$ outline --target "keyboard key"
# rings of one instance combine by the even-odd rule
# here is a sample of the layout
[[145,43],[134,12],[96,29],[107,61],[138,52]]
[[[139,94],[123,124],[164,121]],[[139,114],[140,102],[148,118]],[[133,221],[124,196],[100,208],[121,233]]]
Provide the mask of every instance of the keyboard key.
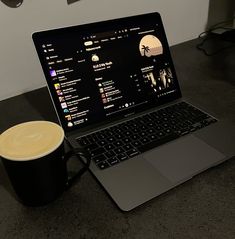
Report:
[[105,149],[101,147],[96,149],[92,151],[91,152],[91,157],[93,157],[97,155],[102,154],[105,152]]
[[168,134],[172,133],[172,130],[169,128],[165,130],[165,133]]
[[116,157],[112,157],[114,158],[111,158],[107,160],[110,165],[114,165],[120,162],[119,161]]
[[116,156],[120,161],[122,161],[129,159],[128,158],[128,156],[124,153],[122,153]]
[[90,144],[89,140],[87,138],[83,137],[82,138],[78,138],[77,141],[81,146],[85,146]]
[[105,169],[111,166],[105,161],[102,162],[96,165],[101,169]]
[[151,128],[147,130],[148,134],[150,134],[154,133],[154,130]]
[[111,143],[116,140],[115,139],[115,138],[111,136],[111,138],[110,136],[107,140]]
[[129,138],[125,138],[124,137],[123,142],[128,143],[132,142],[131,141],[131,139]]
[[123,142],[119,140],[113,143],[113,145],[117,147],[119,147],[123,145]]
[[105,151],[108,151],[114,149],[116,147],[112,144],[109,144],[103,147],[107,150]]
[[123,137],[123,135],[119,133],[115,135],[116,139],[122,139]]
[[134,128],[132,131],[134,132],[132,133],[138,133],[139,131],[139,129],[138,128]]
[[136,140],[139,139],[139,135],[137,134],[133,134],[131,137],[132,140]]
[[123,153],[125,151],[120,147],[115,149],[114,148],[114,152],[117,154]]
[[162,131],[160,131],[156,133],[158,136],[159,138],[160,136],[160,138],[164,136],[166,134]]
[[107,144],[107,141],[105,140],[101,140],[97,142],[98,145],[103,146]]
[[135,149],[134,148],[126,152],[127,156],[128,154],[128,157],[132,157],[137,155],[140,153]]
[[97,145],[99,144],[93,143],[91,144],[90,144],[84,147],[89,151],[92,151],[100,146]]
[[93,144],[95,141],[92,135],[87,135],[86,137],[90,144]]
[[182,129],[181,132],[181,134],[179,135],[183,136],[189,133],[190,131],[190,129],[186,128],[187,129]]
[[98,132],[96,136],[97,137],[100,139],[105,139],[106,137],[104,133],[103,132],[103,131],[99,132]]
[[144,137],[145,136],[147,135],[147,132],[143,131],[141,133],[140,131],[140,136]]
[[130,136],[132,134],[131,131],[125,131],[124,134],[126,136]]
[[133,148],[134,147],[130,144],[127,144],[122,147],[127,151]]
[[105,158],[110,158],[115,156],[115,153],[111,150],[109,151],[104,153],[104,155],[107,157]]
[[101,162],[104,161],[106,157],[102,154],[99,155],[91,159],[96,163],[96,164]]
[[146,137],[145,137],[141,139],[142,144],[146,144],[146,143],[150,142],[150,139]]
[[143,144],[139,141],[136,141],[132,142],[132,144],[134,147],[138,147],[142,145]]

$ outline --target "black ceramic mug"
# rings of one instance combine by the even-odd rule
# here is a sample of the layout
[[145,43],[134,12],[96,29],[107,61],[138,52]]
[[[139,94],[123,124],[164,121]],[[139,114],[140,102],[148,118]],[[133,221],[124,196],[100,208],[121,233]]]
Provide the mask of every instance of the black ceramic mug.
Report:
[[[0,154],[4,166],[14,189],[20,201],[24,204],[30,206],[39,206],[44,205],[54,200],[66,190],[78,176],[79,176],[89,167],[89,161],[81,150],[72,150],[66,153],[64,147],[64,131],[60,126],[54,123],[46,121],[32,121],[17,125],[7,130],[0,135]],[[68,159],[75,154],[88,160],[85,164],[84,162],[84,167],[71,178],[68,178],[67,165]]]

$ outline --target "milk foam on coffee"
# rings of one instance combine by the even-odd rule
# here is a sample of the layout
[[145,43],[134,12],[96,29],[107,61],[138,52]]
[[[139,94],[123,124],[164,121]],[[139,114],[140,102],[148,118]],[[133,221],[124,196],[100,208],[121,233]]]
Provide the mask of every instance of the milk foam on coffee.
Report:
[[10,160],[19,161],[23,161],[36,159],[47,155],[52,152],[60,146],[64,139],[64,132],[62,128],[58,125],[52,122],[46,121],[33,121],[19,124],[7,130],[0,135],[0,156]]

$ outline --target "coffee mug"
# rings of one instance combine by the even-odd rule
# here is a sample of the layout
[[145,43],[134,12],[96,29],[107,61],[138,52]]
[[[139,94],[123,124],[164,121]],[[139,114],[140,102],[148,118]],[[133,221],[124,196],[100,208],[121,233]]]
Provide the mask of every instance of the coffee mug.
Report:
[[[0,154],[4,166],[18,198],[23,204],[30,206],[41,206],[53,201],[67,189],[71,186],[74,181],[89,167],[89,160],[86,152],[81,149],[72,149],[65,153],[64,144],[65,136],[62,127],[52,122],[46,121],[31,121],[11,127],[0,135]],[[67,162],[73,155],[76,155],[83,159],[84,167],[77,172],[72,178],[68,178]]]

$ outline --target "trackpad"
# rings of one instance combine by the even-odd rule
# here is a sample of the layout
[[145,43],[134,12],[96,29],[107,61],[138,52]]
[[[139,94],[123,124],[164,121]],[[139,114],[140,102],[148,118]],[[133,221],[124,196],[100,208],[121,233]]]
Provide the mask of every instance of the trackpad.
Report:
[[201,140],[192,135],[190,135],[179,139],[175,141],[162,146],[145,154],[144,158],[158,170],[161,174],[165,176],[170,180],[175,183],[190,177],[203,170],[217,163],[222,160],[226,156],[224,155]]

